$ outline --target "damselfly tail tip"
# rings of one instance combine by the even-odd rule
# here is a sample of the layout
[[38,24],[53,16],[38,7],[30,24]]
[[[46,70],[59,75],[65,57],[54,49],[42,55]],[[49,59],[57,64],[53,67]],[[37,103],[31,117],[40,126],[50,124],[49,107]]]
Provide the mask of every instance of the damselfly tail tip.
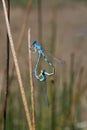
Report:
[[50,78],[51,83],[53,83],[54,85],[55,79],[53,76]]

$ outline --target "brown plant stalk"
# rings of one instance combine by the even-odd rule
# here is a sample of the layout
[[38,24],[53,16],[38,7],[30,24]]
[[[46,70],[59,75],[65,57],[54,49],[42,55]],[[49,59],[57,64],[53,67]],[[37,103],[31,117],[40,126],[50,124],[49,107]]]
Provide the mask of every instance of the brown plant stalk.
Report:
[[78,105],[79,98],[82,97],[80,95],[81,85],[83,76],[84,68],[85,67],[81,67],[78,79],[76,87],[75,92],[73,92],[73,96],[72,99],[73,97],[72,106],[72,113],[71,111],[72,115],[72,119],[74,120],[75,115],[75,111],[76,105]]
[[[7,51],[6,49],[7,53],[6,64],[6,84],[5,97],[4,105],[3,112],[3,118],[4,116],[3,121],[4,119],[3,126],[3,130],[6,130],[6,124],[7,110],[7,105],[9,93],[9,65],[10,57],[8,56],[10,56],[9,52],[10,54],[9,41],[8,33],[6,34],[7,36]],[[7,9],[8,19],[10,22],[10,0],[7,0]]]
[[31,52],[30,47],[31,49],[30,36],[30,28],[28,31],[28,45],[29,59],[29,66],[30,80],[31,91],[31,95],[32,109],[32,122],[33,130],[36,130],[35,115],[35,106],[34,93],[34,89],[33,78],[32,65],[32,59]]
[[[32,6],[32,0],[29,0],[29,2],[27,8],[26,13],[22,27],[19,37],[16,49],[16,53],[18,56],[19,52],[19,51],[21,47],[24,36],[27,25],[29,16]],[[9,83],[10,86],[12,82],[14,77],[14,72],[15,68],[14,63],[12,67],[12,72],[10,76]]]
[[8,18],[7,13],[6,5],[5,0],[2,0],[2,3],[4,12],[6,25],[9,38],[11,50],[12,52],[14,62],[17,75],[19,84],[19,86],[22,98],[25,111],[28,124],[28,125],[30,129],[31,130],[32,130],[32,126],[31,122],[30,115],[28,108],[28,106],[25,94],[23,85],[21,76],[19,67],[17,58],[16,53],[14,48],[14,44],[11,32],[11,30]]
[[38,39],[41,44],[42,42],[42,0],[37,0],[38,9],[37,7],[37,9],[38,13],[37,11],[38,15],[37,13],[38,17]]
[[16,50],[17,52],[18,53],[22,43],[24,36],[25,30],[28,22],[28,18],[30,17],[28,17],[30,13],[32,5],[32,0],[29,0],[29,2],[27,8],[26,13],[22,27],[20,35],[18,41],[18,45]]

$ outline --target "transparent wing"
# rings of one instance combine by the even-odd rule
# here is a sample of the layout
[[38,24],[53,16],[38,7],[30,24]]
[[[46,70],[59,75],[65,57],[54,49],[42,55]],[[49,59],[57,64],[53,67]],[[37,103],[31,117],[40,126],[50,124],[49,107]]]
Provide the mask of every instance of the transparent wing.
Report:
[[[66,64],[65,63],[65,61],[59,58],[54,57],[49,51],[44,49],[43,52],[48,56],[46,57],[50,57],[59,64],[62,65]],[[37,50],[35,50],[35,49],[31,47],[31,51],[33,52],[37,52]]]
[[59,64],[62,65],[66,64],[65,63],[65,61],[59,58],[54,57],[49,51],[45,50],[45,53],[54,60]]

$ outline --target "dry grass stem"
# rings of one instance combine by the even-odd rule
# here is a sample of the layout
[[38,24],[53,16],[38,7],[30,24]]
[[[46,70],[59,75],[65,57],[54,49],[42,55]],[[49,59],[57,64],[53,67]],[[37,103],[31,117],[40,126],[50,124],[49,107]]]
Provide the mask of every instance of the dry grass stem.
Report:
[[[10,51],[9,40],[8,33],[6,34],[7,36],[7,48],[6,46],[7,50],[6,54],[7,52],[6,63],[6,74],[5,72],[6,78],[6,83],[5,96],[4,104],[3,111],[3,130],[6,130],[6,124],[7,112],[7,108],[9,93],[9,71],[10,67],[9,69],[10,57]],[[8,19],[10,22],[10,0],[7,0],[7,11]]]
[[38,40],[41,44],[42,42],[42,0],[37,0],[37,4],[38,8],[37,6],[38,10],[37,9],[38,13],[37,11],[38,14]]
[[73,97],[72,101],[73,99],[72,104],[72,113],[71,111],[72,115],[72,119],[74,120],[75,114],[75,110],[77,103],[78,105],[79,95],[80,97],[79,93],[81,89],[82,77],[83,77],[84,67],[81,67],[78,80],[77,82],[77,86],[76,87],[75,92],[73,92],[73,96],[72,99]]
[[29,65],[30,79],[31,91],[31,95],[32,109],[32,120],[33,130],[36,130],[35,115],[35,107],[34,94],[34,89],[33,78],[32,65],[32,59],[31,52],[30,47],[31,49],[30,38],[30,28],[28,31],[28,44],[29,58]]
[[16,50],[17,52],[18,53],[22,43],[24,36],[25,30],[28,22],[28,18],[30,17],[28,17],[30,13],[32,5],[32,0],[29,0],[29,2],[27,8],[26,13],[22,27],[20,35],[18,41],[18,45]]
[[3,7],[5,18],[7,30],[9,38],[11,50],[12,52],[14,62],[16,70],[16,71],[18,78],[19,85],[22,98],[24,107],[26,114],[27,119],[29,128],[31,129],[29,130],[32,130],[31,119],[30,118],[30,114],[28,108],[28,106],[25,94],[24,90],[21,76],[18,64],[16,53],[14,47],[14,45],[11,32],[10,26],[7,15],[6,5],[5,0],[2,0]]
[[[32,0],[30,0],[27,7],[26,13],[22,27],[19,37],[16,50],[16,52],[17,56],[19,53],[19,51],[21,47],[24,36],[27,25],[29,16],[32,6]],[[15,67],[13,63],[12,69],[12,73],[11,74],[9,83],[11,83],[8,85],[11,85],[12,82],[14,77],[14,71]]]

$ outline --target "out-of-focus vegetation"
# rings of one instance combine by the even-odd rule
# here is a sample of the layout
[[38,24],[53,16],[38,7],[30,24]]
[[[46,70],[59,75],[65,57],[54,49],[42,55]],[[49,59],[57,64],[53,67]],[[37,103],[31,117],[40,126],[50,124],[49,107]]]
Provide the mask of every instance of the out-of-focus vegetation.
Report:
[[[12,0],[11,2],[13,6],[23,6],[23,7],[27,6],[27,5],[29,1],[30,0]],[[36,1],[34,0],[32,0],[34,6],[36,3]]]
[[[58,0],[57,2],[58,6],[67,5],[65,4],[76,3],[74,4],[79,3],[83,3],[83,4],[87,3],[87,0]],[[12,5],[15,6],[13,5],[17,6],[21,6],[25,7],[27,5],[28,1],[29,0],[11,0]],[[36,0],[32,0],[34,5],[36,5]],[[43,2],[47,3],[52,2],[49,0]]]
[[20,5],[25,6],[26,6],[28,2],[28,0],[23,1],[25,0],[13,0],[10,2],[14,5],[19,6],[17,5],[22,6]]
[[[87,2],[87,0],[59,0],[57,1],[58,5],[59,6],[60,6],[72,3],[81,3],[86,4]],[[19,6],[26,7],[27,4],[29,0],[11,0],[12,7],[13,6]],[[37,1],[36,0],[32,0],[34,5],[36,5]],[[48,2],[46,0],[43,2]],[[49,0],[48,0],[49,2],[51,1]]]

